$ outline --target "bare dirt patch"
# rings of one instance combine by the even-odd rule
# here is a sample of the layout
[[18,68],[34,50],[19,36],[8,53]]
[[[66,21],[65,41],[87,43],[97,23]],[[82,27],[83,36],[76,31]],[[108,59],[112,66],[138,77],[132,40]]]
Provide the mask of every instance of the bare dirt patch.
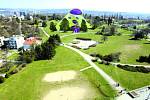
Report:
[[88,90],[87,92],[87,89],[79,87],[63,87],[65,88],[61,88],[56,90],[52,90],[42,99],[45,100],[83,100],[87,94]]
[[132,45],[125,45],[124,49],[128,51],[135,50],[136,50],[140,49],[140,45],[134,44],[130,44]]
[[52,73],[50,73],[46,74],[44,78],[43,79],[44,81],[49,82],[60,82],[67,81],[75,79],[75,78],[77,74],[77,72],[75,71],[70,70],[68,71],[60,71]]

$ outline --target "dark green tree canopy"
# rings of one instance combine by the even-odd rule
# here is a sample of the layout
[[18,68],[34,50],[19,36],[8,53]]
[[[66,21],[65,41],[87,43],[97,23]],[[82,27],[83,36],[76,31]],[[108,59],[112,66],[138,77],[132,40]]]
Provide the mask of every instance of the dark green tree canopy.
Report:
[[60,26],[60,30],[64,31],[65,32],[69,31],[70,27],[69,26],[69,22],[65,17],[62,21]]
[[84,20],[82,20],[81,27],[81,31],[86,32],[87,32],[88,29],[87,28],[86,21]]
[[50,30],[53,31],[57,31],[56,26],[53,21],[52,23],[51,21],[50,26]]

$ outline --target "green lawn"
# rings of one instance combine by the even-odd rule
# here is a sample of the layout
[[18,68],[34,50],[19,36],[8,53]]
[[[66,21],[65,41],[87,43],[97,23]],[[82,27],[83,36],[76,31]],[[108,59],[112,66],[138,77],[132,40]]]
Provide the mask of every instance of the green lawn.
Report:
[[10,60],[16,60],[19,56],[19,54],[17,53],[15,53],[13,54],[6,59]]
[[126,71],[117,67],[115,67],[110,65],[106,65],[95,63],[102,69],[115,80],[119,82],[122,86],[128,90],[131,90],[145,86],[150,84],[150,72],[148,75],[147,73],[145,74],[146,73],[134,72]]
[[[121,63],[138,64],[148,64],[146,63],[142,63],[136,62],[136,59],[138,59],[140,55],[141,56],[149,55],[150,53],[150,45],[145,43],[147,43],[147,41],[145,40],[128,40],[132,38],[131,37],[126,35],[121,35],[123,36],[112,36],[108,37],[108,41],[107,41],[104,43],[99,44],[95,47],[93,47],[87,50],[80,50],[88,54],[93,53],[93,52],[98,53],[104,55],[116,52],[121,52],[121,58],[120,56],[121,62]],[[101,36],[99,35],[95,35],[95,32],[91,31],[92,32],[87,32],[87,34],[82,34],[82,33],[77,35],[66,37],[61,40],[65,43],[69,43],[70,42],[77,37],[90,38],[93,40],[100,42],[101,42]]]
[[[77,54],[70,50],[63,47],[58,47],[56,56],[51,60],[37,61],[27,65],[23,70],[7,79],[6,80],[3,84],[0,84],[0,99],[3,100],[39,100],[51,89],[56,88],[60,88],[60,84],[53,84],[42,82],[42,80],[43,76],[47,73],[63,70],[75,70],[79,71],[82,68],[90,66]],[[93,89],[94,88],[97,92],[95,98],[98,98],[102,100],[107,99],[109,99],[115,95],[115,93],[103,78],[96,73],[95,70],[89,70],[80,74],[81,79],[78,79],[78,84],[80,84],[80,81],[83,82],[83,80],[89,80],[90,83]],[[71,85],[68,83],[64,83],[64,85]],[[100,84],[100,87],[97,88],[97,84]]]

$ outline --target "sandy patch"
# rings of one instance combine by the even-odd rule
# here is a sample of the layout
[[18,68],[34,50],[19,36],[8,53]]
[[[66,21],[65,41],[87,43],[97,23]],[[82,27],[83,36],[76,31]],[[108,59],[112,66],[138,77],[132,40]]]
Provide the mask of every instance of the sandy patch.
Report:
[[125,45],[125,50],[137,50],[141,47],[140,46],[136,44],[132,44],[130,45]]
[[75,78],[77,74],[77,72],[73,71],[69,70],[71,71],[60,71],[52,73],[50,73],[46,74],[44,78],[43,79],[44,81],[49,82],[59,82],[66,81],[70,80],[75,79]]
[[85,97],[87,92],[86,89],[78,87],[63,87],[65,88],[61,88],[57,90],[53,90],[48,93],[43,99],[44,100],[83,100]]

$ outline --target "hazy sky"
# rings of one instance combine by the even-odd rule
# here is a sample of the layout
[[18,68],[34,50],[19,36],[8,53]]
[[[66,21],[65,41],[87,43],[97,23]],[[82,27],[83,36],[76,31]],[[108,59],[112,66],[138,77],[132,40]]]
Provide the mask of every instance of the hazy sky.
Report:
[[41,9],[50,8],[59,8],[57,9],[63,8],[67,8],[71,9],[72,8],[76,8],[88,10],[92,10],[107,11],[114,11],[131,12],[137,12],[150,13],[150,0],[0,0],[0,8],[37,8]]

